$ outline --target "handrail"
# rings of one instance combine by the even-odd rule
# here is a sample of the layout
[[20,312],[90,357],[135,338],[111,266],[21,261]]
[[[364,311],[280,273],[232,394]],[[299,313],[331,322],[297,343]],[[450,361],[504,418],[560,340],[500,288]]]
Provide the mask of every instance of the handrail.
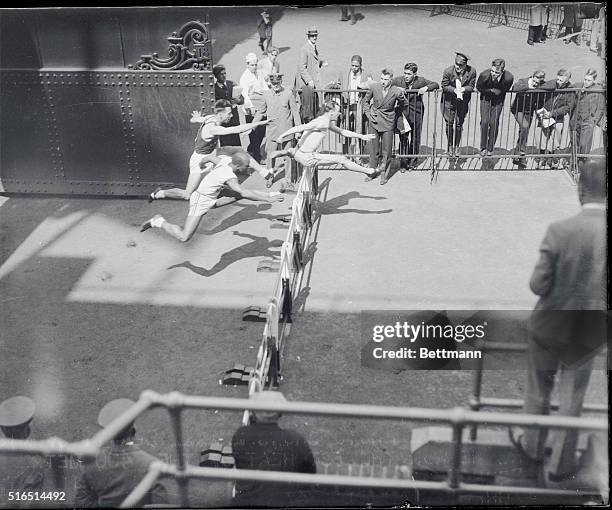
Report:
[[[400,487],[476,492],[491,491],[491,486],[467,485],[459,482],[458,475],[462,452],[458,446],[462,439],[461,430],[467,425],[477,424],[595,430],[608,431],[607,421],[601,419],[518,414],[494,412],[480,413],[457,407],[449,409],[435,409],[369,405],[303,402],[264,402],[251,399],[234,399],[222,397],[205,397],[185,395],[178,392],[162,394],[146,389],[137,402],[91,439],[63,444],[57,439],[36,441],[26,440],[0,440],[0,451],[46,454],[50,452],[81,458],[95,456],[92,446],[99,451],[102,442],[152,407],[161,406],[177,417],[183,408],[265,411],[326,416],[346,416],[376,419],[395,419],[419,421],[434,421],[446,423],[453,427],[454,448],[447,484],[429,485],[423,482],[408,482]],[[123,503],[122,507],[135,506],[163,472],[180,478],[200,476],[222,479],[240,479],[269,480],[273,476],[275,481],[294,482],[354,485],[354,479],[334,478],[323,475],[311,475],[270,472],[260,473],[252,471],[241,473],[237,470],[194,468],[179,458],[179,466],[171,466],[156,462],[145,477]],[[172,421],[177,449],[182,448],[182,425],[179,419]],[[179,483],[182,504],[186,506],[188,500],[186,483]],[[373,486],[387,486],[385,480],[372,478],[358,485],[370,487],[374,479],[377,483]],[[508,493],[516,494],[516,488],[508,487],[500,489]]]

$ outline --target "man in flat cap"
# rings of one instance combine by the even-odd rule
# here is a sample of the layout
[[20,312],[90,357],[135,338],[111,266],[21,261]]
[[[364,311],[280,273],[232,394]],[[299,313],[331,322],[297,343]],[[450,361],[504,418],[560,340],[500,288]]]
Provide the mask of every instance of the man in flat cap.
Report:
[[[42,491],[45,486],[45,480],[52,480],[51,473],[47,474],[41,456],[23,455],[16,453],[0,453],[0,507],[22,507],[29,504],[23,501],[9,501],[8,494],[12,492]],[[6,439],[25,440],[30,437],[30,425],[35,412],[35,404],[30,398],[23,396],[16,396],[6,400],[0,404],[0,428]]]
[[[274,73],[269,75],[270,89],[263,92],[263,101],[254,118],[254,122],[257,122],[266,116],[273,120],[266,126],[265,145],[266,167],[271,168],[270,154],[278,148],[285,149],[291,142],[291,140],[287,140],[281,143],[279,148],[276,140],[278,136],[288,129],[301,124],[299,110],[292,91],[283,87],[282,80],[283,74]],[[271,187],[274,179],[274,174],[266,180],[267,187]],[[285,159],[285,177],[288,178],[287,171],[290,163],[287,157]],[[280,158],[275,161],[275,173],[279,170]]]
[[[251,423],[237,429],[232,438],[232,450],[237,469],[250,469],[304,473],[317,473],[313,454],[305,438],[297,432],[280,428],[278,422],[281,416],[281,412],[263,411],[251,412]],[[260,506],[270,508],[280,506],[295,506],[295,499],[300,493],[299,487],[294,484],[272,483],[245,481],[236,481],[236,497],[235,502],[237,506]],[[250,398],[259,403],[284,403],[287,399],[278,391],[263,391],[252,394]]]
[[301,95],[301,116],[305,124],[314,118],[323,99],[320,93],[315,94],[314,89],[321,88],[322,84],[321,80],[320,71],[321,67],[327,66],[327,62],[321,58],[317,47],[318,31],[316,27],[309,27],[306,33],[307,39],[300,49],[294,89],[299,91]]
[[[76,507],[118,507],[126,498],[147,473],[150,464],[158,459],[140,449],[135,443],[135,429],[133,421],[114,437],[111,445],[102,449],[95,460],[86,462],[83,466],[77,485],[75,503]],[[98,424],[102,427],[106,427],[134,404],[131,400],[123,398],[111,401],[102,408],[98,416]],[[144,504],[164,504],[167,500],[166,489],[160,484],[156,484],[140,503]]]
[[505,63],[504,59],[498,58],[492,61],[491,68],[484,71],[480,74],[476,83],[476,87],[480,93],[481,134],[480,147],[482,157],[491,156],[497,139],[500,119],[506,94],[511,89],[514,79],[513,75],[505,69]]
[[446,131],[449,156],[453,157],[461,155],[459,149],[464,121],[468,112],[472,93],[476,83],[476,70],[468,64],[469,56],[461,52],[456,52],[454,65],[449,67],[444,70],[441,82],[442,91],[441,110],[446,123]]

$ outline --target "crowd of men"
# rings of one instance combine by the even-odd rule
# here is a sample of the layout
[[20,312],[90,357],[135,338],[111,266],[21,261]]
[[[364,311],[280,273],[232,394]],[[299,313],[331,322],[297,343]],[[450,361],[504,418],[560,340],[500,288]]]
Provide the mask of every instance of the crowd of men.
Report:
[[[352,131],[374,135],[369,144],[346,140],[343,146],[344,154],[369,153],[368,166],[381,176],[381,185],[387,182],[395,135],[399,137],[400,170],[413,169],[418,165],[427,108],[423,99],[426,93],[440,89],[440,107],[444,121],[448,158],[462,157],[461,140],[473,93],[478,95],[480,116],[480,157],[493,157],[500,130],[500,121],[507,94],[513,92],[511,111],[516,123],[518,134],[513,161],[518,168],[528,168],[527,141],[534,118],[538,126],[536,141],[541,157],[535,158],[539,168],[567,166],[568,158],[555,155],[569,152],[567,147],[561,147],[565,118],[569,116],[569,128],[575,136],[576,153],[585,159],[591,152],[595,125],[607,132],[607,125],[604,89],[597,82],[597,71],[589,67],[581,81],[572,83],[571,71],[560,68],[555,78],[547,80],[544,71],[536,69],[531,76],[515,80],[502,58],[493,59],[489,68],[479,73],[469,64],[470,58],[465,52],[456,52],[453,65],[444,69],[440,83],[418,75],[418,63],[405,63],[402,76],[395,76],[393,70],[386,68],[377,73],[365,70],[361,55],[352,56],[349,71],[330,83],[323,83],[320,70],[328,64],[320,55],[317,44],[319,32],[314,26],[306,31],[307,41],[300,47],[295,79],[289,87],[283,83],[278,64],[278,49],[273,47],[259,60],[253,52],[246,56],[247,67],[239,80],[239,93],[232,95],[237,86],[226,78],[226,67],[216,66],[214,71],[217,82],[217,98],[232,98],[234,108],[243,107],[245,122],[270,116],[274,118],[267,129],[260,127],[250,131],[248,151],[256,160],[270,162],[269,156],[274,149],[294,145],[297,141],[283,140],[283,147],[278,147],[274,135],[294,125],[311,122],[327,99],[334,99],[341,108],[340,122]],[[237,122],[238,115],[234,114],[233,123]]]

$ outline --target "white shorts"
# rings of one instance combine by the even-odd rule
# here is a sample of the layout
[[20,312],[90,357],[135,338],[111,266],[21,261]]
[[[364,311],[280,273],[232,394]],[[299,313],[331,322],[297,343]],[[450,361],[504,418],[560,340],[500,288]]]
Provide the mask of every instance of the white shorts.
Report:
[[200,216],[204,215],[216,204],[216,200],[202,194],[195,190],[190,196],[189,205],[189,209],[188,216]]
[[332,154],[323,154],[314,152],[312,153],[302,152],[301,150],[297,150],[294,155],[294,159],[304,166],[315,166],[320,167],[324,166],[341,165],[346,161],[346,157],[344,155]]
[[213,163],[208,163],[204,169],[200,168],[200,163],[205,156],[212,155],[216,155],[216,150],[209,154],[200,154],[194,151],[190,157],[189,166],[190,174],[195,173],[201,174],[202,173],[207,173],[214,166]]

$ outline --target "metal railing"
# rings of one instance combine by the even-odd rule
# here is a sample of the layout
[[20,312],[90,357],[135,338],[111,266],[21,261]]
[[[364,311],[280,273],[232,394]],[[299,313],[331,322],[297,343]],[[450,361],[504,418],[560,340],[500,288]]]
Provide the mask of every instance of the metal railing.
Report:
[[[592,123],[590,145],[584,133],[582,142],[575,122],[577,101],[582,89],[567,88],[554,90],[531,89],[524,92],[510,91],[506,93],[497,123],[498,127],[492,154],[486,157],[481,157],[481,151],[486,145],[486,140],[482,141],[482,106],[490,107],[491,102],[476,91],[472,92],[465,116],[455,115],[453,134],[459,122],[462,131],[459,145],[460,155],[454,156],[449,153],[448,132],[449,128],[441,107],[442,91],[439,89],[423,94],[424,115],[413,122],[415,129],[407,136],[414,137],[414,131],[420,131],[420,143],[414,145],[413,153],[403,150],[399,142],[399,131],[395,130],[392,157],[398,159],[417,159],[417,170],[432,170],[432,176],[439,170],[530,170],[561,169],[567,172],[572,181],[576,182],[578,160],[582,158],[604,158],[606,153],[606,135],[602,126]],[[573,94],[573,109],[550,128],[543,127],[536,110],[543,108],[548,101],[566,94]],[[349,130],[349,113],[346,103],[342,99],[342,93],[364,93],[364,90],[351,90],[327,88],[318,90],[324,97],[336,100],[341,106],[341,116],[337,125]],[[338,135],[331,132],[324,141],[322,150],[334,153],[342,153],[352,158],[369,158],[369,154],[349,149],[340,140]],[[528,128],[521,127],[512,107],[515,100],[520,107],[531,101],[535,107],[525,109],[529,112],[522,122],[528,122]],[[605,113],[605,89],[594,88],[585,93],[601,95]],[[408,101],[417,101],[416,90],[407,92]],[[367,121],[364,115],[364,132],[368,132]]]
[[[188,480],[192,478],[208,478],[220,480],[249,480],[266,482],[337,485],[442,491],[454,494],[481,494],[485,493],[574,496],[576,491],[498,485],[470,484],[459,482],[462,457],[463,428],[472,425],[537,427],[600,431],[608,431],[607,421],[599,419],[534,415],[522,415],[494,412],[476,412],[458,407],[451,409],[437,409],[334,403],[292,402],[264,402],[248,399],[190,396],[175,392],[162,395],[146,389],[134,405],[90,439],[69,443],[57,438],[36,441],[0,439],[0,452],[18,452],[26,454],[63,455],[79,458],[94,458],[102,446],[137,418],[151,408],[164,407],[170,412],[177,456],[177,464],[157,462],[150,465],[148,472],[122,503],[121,508],[137,507],[162,474],[177,478],[181,507],[189,507]],[[189,465],[186,461],[182,437],[182,412],[186,409],[198,409],[268,411],[296,414],[436,422],[446,423],[453,428],[453,445],[447,480],[439,482],[330,475],[289,473],[285,472],[218,468],[202,468]]]
[[[444,9],[428,6],[417,7],[424,10],[431,10],[431,16],[442,14],[488,23],[490,27],[502,25],[524,30],[528,30],[530,17],[530,8],[534,4],[490,3],[479,3],[481,4],[449,5]],[[563,4],[551,4],[547,7],[544,15],[548,29],[548,38],[554,38],[563,35]],[[586,41],[590,39],[596,19],[586,18],[582,20],[581,38]]]
[[[520,399],[485,397],[482,396],[482,385],[484,372],[485,356],[487,352],[500,352],[517,353],[526,352],[528,348],[527,344],[523,343],[492,341],[481,341],[477,344],[476,348],[482,352],[482,357],[475,359],[476,367],[473,371],[472,382],[472,393],[469,400],[469,408],[473,411],[478,411],[485,408],[490,407],[512,409],[520,409],[524,406],[524,401]],[[608,413],[608,405],[604,404],[588,403],[582,405],[583,412],[596,413]],[[476,440],[477,436],[477,426],[475,423],[470,429],[470,440]],[[559,402],[554,401],[550,403],[550,410],[559,410]],[[602,354],[597,354],[605,356],[605,352]]]

